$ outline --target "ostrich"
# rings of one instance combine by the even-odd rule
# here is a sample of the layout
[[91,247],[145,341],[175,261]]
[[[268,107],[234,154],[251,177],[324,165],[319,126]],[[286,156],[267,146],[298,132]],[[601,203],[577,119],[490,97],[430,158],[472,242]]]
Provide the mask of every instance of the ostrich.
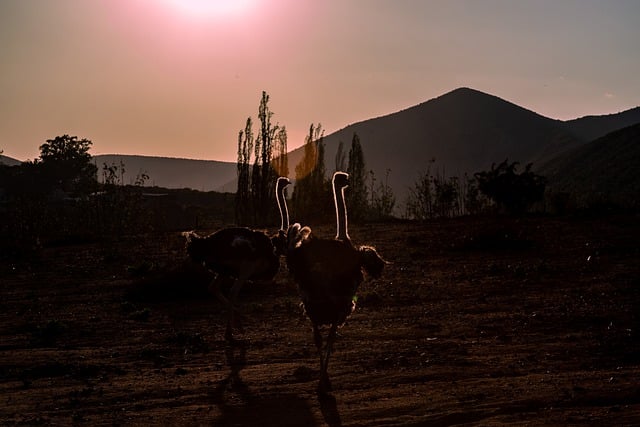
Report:
[[[279,256],[284,254],[286,246],[286,231],[289,227],[289,218],[284,193],[284,189],[291,183],[287,177],[279,177],[276,184],[276,195],[281,217],[280,229],[276,236],[270,237],[263,232],[254,230],[244,227],[233,227],[225,228],[205,237],[198,235],[194,232],[186,232],[185,236],[187,240],[186,249],[192,260],[203,265],[215,275],[208,288],[229,310],[229,316],[226,327],[225,336],[226,341],[233,341],[233,326],[240,326],[236,316],[239,312],[235,305],[238,293],[246,281],[263,280],[272,280],[279,270]],[[230,290],[228,298],[223,295],[220,288],[222,282],[227,279],[233,279],[234,283]]]
[[[342,326],[356,307],[356,294],[358,287],[363,280],[363,269],[369,276],[380,277],[385,263],[372,246],[354,246],[348,234],[347,225],[347,213],[344,198],[344,189],[349,185],[348,174],[336,171],[332,180],[337,222],[337,233],[334,239],[323,239],[313,236],[310,228],[296,223],[288,231],[289,248],[287,254],[287,262],[290,272],[297,283],[304,310],[311,322],[315,344],[320,356],[320,379],[318,391],[323,393],[332,390],[327,372],[329,359],[338,328]],[[326,325],[329,329],[325,341],[320,330]]]

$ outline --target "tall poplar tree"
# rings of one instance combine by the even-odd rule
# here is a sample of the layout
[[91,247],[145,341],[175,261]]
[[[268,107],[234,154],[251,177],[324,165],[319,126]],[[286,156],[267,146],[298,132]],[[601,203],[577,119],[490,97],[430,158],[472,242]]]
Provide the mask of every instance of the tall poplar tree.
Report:
[[[249,118],[244,132],[240,131],[238,143],[238,193],[236,197],[236,217],[239,222],[250,222],[254,225],[270,224],[276,215],[277,209],[274,200],[275,183],[277,175],[274,163],[274,149],[280,156],[279,161],[286,161],[286,130],[276,125],[272,125],[271,118],[273,114],[268,107],[269,95],[263,90],[258,112],[258,118],[260,122],[260,130],[255,140],[251,130]],[[254,160],[251,165],[251,155],[252,151]]]
[[348,164],[347,171],[349,174],[349,189],[346,193],[346,201],[349,211],[349,218],[360,222],[365,219],[368,209],[368,191],[366,181],[367,174],[364,156],[359,136],[354,132],[350,150],[348,156]]
[[252,128],[252,119],[248,116],[244,130],[239,131],[238,142],[237,180],[238,184],[235,201],[236,203],[235,208],[236,222],[239,224],[246,224],[250,219],[250,213],[252,210],[250,192],[250,161],[254,138]]
[[292,204],[293,208],[296,213],[296,218],[304,222],[311,220],[326,219],[330,217],[327,213],[328,210],[333,215],[332,202],[328,190],[327,182],[325,178],[324,151],[323,132],[320,123],[317,126],[311,123],[308,135],[305,140],[303,157],[295,169],[296,177],[296,183],[292,199]]
[[288,138],[286,128],[285,126],[280,126],[275,134],[274,143],[274,150],[275,156],[272,162],[276,175],[281,176],[288,176],[289,174],[287,147]]
[[275,181],[277,177],[272,164],[274,145],[274,138],[278,129],[277,125],[273,126],[271,123],[271,118],[273,114],[268,107],[269,95],[263,90],[259,108],[258,117],[260,121],[260,133],[258,137],[260,141],[260,153],[256,152],[256,156],[260,155],[260,167],[257,186],[258,190],[256,201],[256,211],[258,218],[269,218],[275,211],[272,194],[275,190]]
[[335,171],[345,171],[347,166],[346,163],[346,157],[345,153],[344,142],[340,140],[337,150],[335,158]]

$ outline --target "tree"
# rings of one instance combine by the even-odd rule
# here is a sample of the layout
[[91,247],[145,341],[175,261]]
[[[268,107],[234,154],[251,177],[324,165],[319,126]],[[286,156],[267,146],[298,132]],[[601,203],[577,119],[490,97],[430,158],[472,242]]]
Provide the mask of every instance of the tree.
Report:
[[357,221],[362,221],[365,217],[369,208],[368,203],[368,192],[366,182],[366,168],[364,156],[359,136],[354,132],[352,139],[351,149],[349,150],[347,171],[349,174],[349,190],[346,196],[346,201],[349,208],[349,213],[350,219]]
[[54,187],[75,195],[85,195],[94,190],[97,183],[97,167],[91,161],[89,150],[93,142],[87,139],[78,140],[76,136],[70,136],[65,134],[46,141],[40,148],[41,153],[39,163],[48,182]]
[[[274,143],[274,151],[276,154],[272,162],[272,169],[278,177],[283,176],[288,177],[289,173],[287,146],[288,138],[285,126],[280,126],[275,134]],[[285,188],[285,199],[287,196],[287,191]]]
[[287,149],[288,138],[286,129],[285,125],[278,128],[278,129],[275,135],[275,139],[274,152],[277,154],[273,161],[273,167],[275,171],[278,176],[288,176],[289,174],[288,158]]
[[340,141],[337,150],[335,158],[335,171],[345,171],[347,166],[346,163],[344,144],[343,141]]
[[[238,188],[236,195],[236,220],[240,223],[265,224],[271,222],[270,218],[275,216],[277,210],[273,201],[277,173],[287,173],[287,167],[282,167],[283,163],[287,163],[286,154],[287,137],[285,128],[278,125],[272,125],[271,120],[273,114],[268,107],[269,97],[263,90],[258,111],[258,118],[260,122],[260,129],[257,138],[253,137],[251,117],[247,119],[244,131],[239,131],[238,142],[238,162],[237,166]],[[274,162],[274,151],[279,154]],[[280,166],[283,172],[276,172]],[[255,160],[251,163],[251,154]]]
[[235,199],[235,214],[237,223],[240,224],[246,223],[249,219],[251,210],[250,185],[250,160],[253,147],[253,141],[252,120],[250,116],[246,122],[244,131],[240,131],[238,137],[238,150],[237,173],[237,178],[238,184]]
[[299,221],[306,222],[312,220],[325,220],[335,213],[326,207],[331,205],[331,200],[329,184],[325,176],[323,132],[320,123],[316,126],[312,123],[305,139],[303,159],[295,167],[296,183],[292,197],[292,207]]
[[542,200],[546,184],[546,178],[536,174],[531,171],[532,163],[528,164],[523,172],[519,174],[516,171],[519,162],[508,163],[508,158],[496,167],[495,162],[489,171],[479,172],[475,174],[479,190],[489,198],[495,202],[499,209],[512,214],[522,214],[535,202]]
[[274,138],[279,126],[278,125],[272,126],[271,122],[271,118],[273,114],[268,107],[269,95],[263,90],[259,108],[258,116],[260,123],[260,131],[256,144],[256,158],[260,158],[255,163],[260,167],[253,169],[257,172],[254,178],[257,182],[255,186],[257,190],[255,194],[254,205],[256,216],[256,223],[261,219],[268,218],[276,212],[273,203],[273,194],[275,190],[275,181],[277,177],[275,171],[272,166]]

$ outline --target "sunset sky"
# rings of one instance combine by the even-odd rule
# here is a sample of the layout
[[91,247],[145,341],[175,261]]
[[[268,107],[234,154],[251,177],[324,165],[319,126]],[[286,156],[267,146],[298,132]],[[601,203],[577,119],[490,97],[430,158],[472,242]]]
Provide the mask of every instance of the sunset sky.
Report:
[[57,135],[68,134],[93,140],[92,154],[116,153],[236,161],[237,135],[249,115],[256,120],[262,90],[271,96],[272,122],[287,126],[289,149],[301,146],[310,123],[321,123],[327,134],[363,120],[401,110],[464,86],[490,93],[551,118],[564,119],[618,112],[640,105],[640,1],[634,0],[437,0],[0,0],[0,149],[7,155],[22,160],[38,158],[40,145]]

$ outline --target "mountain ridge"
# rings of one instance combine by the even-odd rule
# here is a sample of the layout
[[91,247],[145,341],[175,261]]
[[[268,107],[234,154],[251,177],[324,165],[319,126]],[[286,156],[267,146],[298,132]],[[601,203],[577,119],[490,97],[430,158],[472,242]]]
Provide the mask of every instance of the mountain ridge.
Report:
[[[396,205],[402,205],[407,193],[421,175],[429,170],[440,175],[453,176],[472,175],[506,159],[524,164],[533,163],[536,171],[553,159],[618,129],[640,122],[640,107],[601,116],[590,116],[564,121],[549,118],[497,96],[466,87],[460,87],[439,96],[394,112],[352,123],[324,137],[326,170],[329,175],[337,168],[335,158],[340,142],[344,144],[344,154],[348,153],[354,133],[358,134],[363,150],[367,170],[373,171],[379,183],[388,176],[388,182],[396,197]],[[125,183],[133,182],[135,175],[144,171],[150,177],[146,185],[154,185],[170,188],[191,188],[197,190],[229,192],[236,192],[236,162],[138,155],[102,154],[93,156],[101,176],[102,163],[118,165],[121,159],[125,166]],[[288,152],[290,177],[295,179],[295,167],[303,157],[304,145]]]

